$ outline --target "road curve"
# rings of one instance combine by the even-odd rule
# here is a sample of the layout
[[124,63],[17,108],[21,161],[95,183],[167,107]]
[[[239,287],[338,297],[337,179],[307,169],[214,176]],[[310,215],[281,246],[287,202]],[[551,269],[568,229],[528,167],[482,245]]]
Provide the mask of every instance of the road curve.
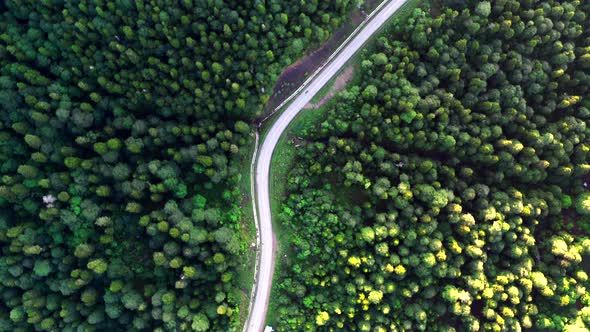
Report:
[[271,158],[275,147],[280,137],[288,125],[312,98],[370,38],[407,0],[386,0],[374,11],[369,15],[367,23],[359,27],[334,53],[328,60],[327,64],[314,73],[289,99],[294,98],[292,102],[271,127],[263,141],[258,153],[258,158],[254,157],[256,161],[256,172],[252,174],[256,197],[254,209],[258,211],[257,229],[258,243],[255,283],[253,287],[253,299],[250,305],[250,309],[243,332],[261,332],[264,327],[272,283],[274,256],[273,235],[271,219],[270,189],[269,185]]

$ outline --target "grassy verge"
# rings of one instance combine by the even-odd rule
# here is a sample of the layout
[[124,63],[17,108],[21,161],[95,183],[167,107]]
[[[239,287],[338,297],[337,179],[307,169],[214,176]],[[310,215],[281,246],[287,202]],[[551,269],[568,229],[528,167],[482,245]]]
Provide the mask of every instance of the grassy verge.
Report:
[[[281,205],[287,197],[287,183],[289,172],[292,168],[297,156],[296,146],[292,141],[292,137],[298,137],[308,128],[317,126],[323,121],[329,109],[333,106],[334,100],[330,100],[318,109],[308,109],[301,111],[285,131],[279,140],[273,154],[270,171],[270,184],[271,206],[273,229],[277,237],[278,246],[275,263],[275,273],[266,320],[267,325],[273,325],[278,321],[280,304],[275,299],[280,298],[279,281],[290,271],[284,271],[284,266],[289,266],[291,234],[283,228],[278,217],[281,210]],[[405,20],[412,14],[413,10],[427,0],[409,0],[397,13],[392,16],[381,30],[376,35],[380,35],[395,20]],[[360,66],[365,53],[372,50],[372,41],[348,61],[355,67],[353,76],[348,85],[352,86],[360,83]],[[320,99],[329,92],[340,72],[339,72],[313,97],[312,103]],[[279,110],[266,124],[261,132],[261,140],[262,142],[267,131],[281,114]],[[350,197],[350,201],[355,201],[355,197]],[[341,70],[348,66],[344,65]]]
[[421,4],[430,2],[428,1],[430,0],[408,0],[396,13],[393,17],[396,19],[400,20],[404,20],[408,19],[411,15],[414,9],[420,6]]
[[324,119],[328,108],[323,107],[318,109],[309,109],[303,110],[284,132],[276,146],[271,163],[270,174],[270,185],[271,207],[273,230],[276,235],[277,243],[277,248],[275,264],[275,273],[273,287],[271,293],[269,306],[266,320],[268,325],[274,325],[278,316],[278,312],[279,306],[277,302],[272,300],[279,296],[279,291],[277,281],[289,272],[284,270],[284,266],[289,266],[289,258],[292,257],[289,244],[291,241],[290,234],[282,225],[278,217],[280,213],[282,204],[287,194],[287,179],[292,166],[296,159],[297,152],[295,143],[292,142],[292,138],[299,136],[307,129],[316,125]]
[[[336,82],[340,77],[349,67],[350,66],[346,65],[341,68],[313,97],[310,101],[311,104],[315,104],[319,102],[327,95],[332,92],[333,89],[335,89]],[[339,89],[342,90],[344,89]]]
[[250,248],[251,243],[256,241],[256,229],[251,200],[250,183],[251,185],[250,172],[250,167],[252,155],[254,148],[254,138],[250,144],[241,151],[238,160],[239,169],[242,170],[239,185],[240,191],[243,195],[240,206],[242,212],[240,220],[240,237],[242,240],[242,245],[247,254],[241,260],[237,273],[236,284],[240,291],[242,301],[239,308],[239,328],[243,326],[247,317],[250,298],[252,287],[254,280],[254,269],[256,257],[255,251]]
[[318,102],[325,96],[330,92],[333,87],[338,76],[340,75],[341,71],[339,71],[336,75],[327,82],[310,101],[310,103],[314,104]]
[[[430,3],[430,0],[408,0],[395,14],[391,16],[387,22],[374,34],[377,36],[383,34],[391,25],[394,21],[399,20],[403,21],[409,18],[415,8],[419,7],[422,3]],[[260,130],[260,140],[263,141],[268,130],[280,116],[284,110],[288,107],[291,102],[290,101],[266,120]],[[355,73],[360,71],[360,63],[363,57],[362,55],[367,52],[371,52],[373,43],[374,42],[370,41],[348,61],[349,64],[353,64]],[[346,63],[322,89],[312,98],[311,103],[315,103],[328,93],[334,84],[335,80],[347,66]],[[357,75],[355,74],[349,84],[354,84]],[[340,40],[343,41],[348,37],[346,36]],[[300,84],[304,83],[302,79],[299,83]],[[379,2],[373,6],[376,7]],[[308,75],[303,79],[307,79]]]
[[272,92],[263,110],[261,119],[271,113],[276,107],[293,93],[307,79],[348,36],[357,25],[350,15],[341,24],[339,28],[332,32],[330,38],[323,42],[310,45],[304,52],[303,56],[297,60],[293,61],[284,68],[282,73],[276,79],[277,83],[273,86],[265,88]]
[[[283,259],[290,257],[288,244],[290,240],[289,236],[278,219],[281,201],[278,198],[284,195],[286,188],[286,181],[277,181],[278,178],[286,179],[288,175],[289,170],[288,166],[292,165],[293,161],[295,160],[296,152],[293,145],[289,143],[288,136],[283,135],[279,141],[273,155],[270,174],[271,180],[270,185],[271,207],[273,230],[276,236],[277,245],[277,249],[275,253],[274,280],[277,281],[277,276],[282,275],[286,261]],[[276,303],[271,299],[278,297],[278,287],[274,282],[271,291],[270,300],[266,318],[267,325],[274,325],[275,321],[276,313],[279,308]]]

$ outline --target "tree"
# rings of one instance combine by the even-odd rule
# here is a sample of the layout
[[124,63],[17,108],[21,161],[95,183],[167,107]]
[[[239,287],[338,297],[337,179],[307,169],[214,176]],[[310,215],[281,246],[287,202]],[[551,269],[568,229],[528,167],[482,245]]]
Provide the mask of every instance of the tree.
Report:
[[107,270],[108,266],[104,260],[100,259],[96,259],[91,261],[87,264],[87,267],[92,270],[96,273],[98,274],[102,274]]
[[374,99],[376,96],[377,98],[378,92],[377,87],[373,85],[368,85],[363,91],[363,97],[366,99]]
[[590,193],[584,193],[580,195],[579,195],[576,201],[575,207],[577,212],[580,214],[585,215],[590,215]]
[[201,332],[208,331],[210,326],[208,318],[203,313],[199,313],[195,315],[194,314],[192,321],[191,328],[195,331]]
[[42,139],[35,135],[27,134],[26,134],[24,138],[25,142],[32,148],[35,149],[39,149],[42,143]]
[[249,131],[249,127],[245,122],[241,121],[237,121],[235,124],[235,131],[244,134],[248,134],[250,130]]
[[316,317],[316,325],[320,326],[324,326],[329,319],[330,319],[330,317],[328,313],[324,311],[320,311]]
[[491,13],[491,3],[488,1],[482,1],[477,4],[475,11],[477,14],[483,17],[488,17]]
[[[294,237],[288,242],[295,254],[286,262],[289,273],[279,278],[281,299],[289,308],[278,313],[277,330],[340,330],[349,327],[365,330],[452,330],[459,326],[467,330],[518,330],[534,326],[560,330],[578,320],[579,298],[587,286],[585,275],[579,275],[587,234],[584,199],[588,137],[583,125],[588,116],[583,95],[588,92],[584,61],[578,61],[587,43],[583,34],[589,7],[569,0],[556,6],[543,2],[501,1],[443,2],[439,17],[432,17],[430,10],[416,9],[408,19],[392,26],[360,60],[359,86],[351,87],[335,97],[316,127],[294,129],[293,134],[304,142],[289,169],[281,225]],[[569,196],[582,216],[569,210]],[[289,304],[299,297],[306,298],[301,305]],[[316,316],[316,328],[305,317]],[[322,319],[321,312],[329,313],[331,319]]]
[[380,66],[384,65],[388,63],[388,59],[386,55],[383,53],[377,53],[374,57],[374,63],[379,66]]
[[49,261],[47,260],[40,260],[35,262],[34,269],[35,275],[39,276],[40,277],[44,277],[48,276],[51,272],[52,268]]

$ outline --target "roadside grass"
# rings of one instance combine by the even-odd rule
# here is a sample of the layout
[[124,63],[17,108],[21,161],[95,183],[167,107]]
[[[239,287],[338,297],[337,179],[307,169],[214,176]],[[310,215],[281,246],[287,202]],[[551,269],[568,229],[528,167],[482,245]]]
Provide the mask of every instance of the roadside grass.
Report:
[[[361,62],[365,54],[372,52],[374,45],[374,41],[371,40],[354,55],[351,58],[320,90],[316,95],[314,95],[310,102],[315,103],[328,93],[339,75],[351,64],[354,66],[354,74],[348,85],[351,86],[359,83],[359,74],[361,67]],[[388,20],[375,34],[375,36],[380,36],[388,31],[396,20],[403,21],[407,20],[412,14],[414,9],[418,7],[422,4],[428,4],[432,0],[409,0],[394,14]],[[289,106],[292,101],[290,101],[277,111],[265,121],[260,129],[260,141],[263,142],[267,132],[280,116],[285,109]],[[340,40],[344,40],[347,37],[344,37]],[[376,7],[378,3],[373,6]],[[306,75],[306,78],[310,75]]]
[[[291,138],[299,136],[305,131],[321,122],[329,108],[323,107],[318,109],[304,109],[289,125],[279,140],[275,148],[271,162],[270,173],[270,185],[271,209],[273,230],[276,235],[277,246],[277,250],[275,254],[274,280],[277,281],[279,276],[287,275],[289,271],[285,271],[284,268],[290,266],[289,261],[292,256],[291,239],[291,235],[287,229],[282,225],[280,218],[281,206],[288,194],[287,187],[287,182],[289,175],[297,156],[297,148]],[[279,304],[274,299],[281,295],[277,282],[273,282],[268,310],[266,320],[268,325],[273,325],[278,317]]]
[[278,181],[278,179],[287,179],[289,172],[289,168],[295,160],[296,152],[293,145],[288,143],[290,140],[288,135],[282,135],[275,149],[271,163],[270,175],[271,179],[270,184],[271,210],[271,219],[273,230],[276,236],[276,240],[277,246],[275,254],[274,273],[273,282],[266,319],[266,324],[271,326],[275,324],[276,314],[279,308],[277,302],[272,299],[279,295],[279,291],[277,282],[277,276],[285,274],[284,265],[289,266],[288,262],[283,259],[286,257],[291,257],[289,248],[290,236],[280,221],[279,213],[280,213],[281,198],[285,195],[287,185],[285,181]]
[[[302,56],[296,59],[291,59],[290,63],[283,68],[283,72],[277,76],[275,85],[266,87],[266,90],[271,91],[268,102],[265,106],[261,116],[265,116],[285,99],[293,93],[320,65],[326,61],[329,55],[333,53],[340,44],[360,25],[363,20],[364,13],[373,11],[382,0],[367,0],[362,7],[352,9],[348,16],[346,16],[324,41],[311,43],[303,52]],[[296,73],[287,80],[284,80],[283,74],[288,70],[298,64],[302,65],[303,70]]]
[[339,92],[345,89],[347,87],[337,86],[337,80],[340,79],[342,75],[349,75],[350,79],[343,78],[347,81],[346,85],[348,85],[351,78],[354,77],[354,73],[348,74],[345,72],[351,68],[351,73],[354,69],[350,65],[346,65],[339,69],[336,73],[312,98],[309,103],[312,104],[317,104],[325,97],[332,92],[332,97],[336,95]]
[[[291,170],[297,154],[295,143],[292,142],[293,137],[301,136],[303,133],[316,126],[324,119],[329,108],[327,107],[323,107],[316,109],[303,109],[289,125],[279,140],[275,148],[271,162],[270,173],[270,181],[271,207],[273,215],[280,212],[280,208],[281,200],[287,195],[287,185],[286,181]],[[325,105],[323,106],[329,106],[330,102]]]
[[[408,0],[405,4],[401,6],[395,14],[389,18],[389,19],[374,35],[378,37],[383,35],[392,34],[393,23],[397,21],[404,22],[410,18],[414,10],[424,4],[429,4],[431,0]],[[353,85],[359,81],[359,74],[361,71],[361,63],[365,54],[371,54],[374,50],[375,45],[373,39],[366,44],[361,50],[352,57],[349,61],[354,67],[354,74],[353,78],[349,84]]]
[[241,177],[238,185],[242,196],[240,204],[242,214],[239,223],[240,237],[242,241],[242,248],[245,253],[241,260],[237,269],[236,284],[239,289],[241,298],[241,303],[239,307],[239,323],[240,329],[245,323],[245,319],[247,318],[251,292],[254,281],[254,269],[256,257],[256,252],[250,246],[251,243],[256,241],[256,228],[251,200],[250,183],[251,185],[250,172],[250,165],[254,148],[254,138],[250,143],[246,145],[237,157],[237,162],[238,166],[241,171]]
[[[280,296],[279,282],[282,276],[287,275],[289,271],[285,271],[284,267],[290,266],[289,261],[292,251],[290,244],[292,235],[281,225],[280,218],[281,206],[288,197],[287,184],[289,173],[297,159],[297,151],[292,139],[301,135],[306,130],[319,125],[325,118],[336,99],[334,98],[317,109],[303,109],[289,125],[277,143],[271,160],[270,175],[270,188],[272,223],[277,242],[277,248],[274,271],[274,279],[266,319],[267,325],[274,326],[280,315],[279,310],[281,305],[276,301]],[[348,65],[344,65],[334,77],[313,97],[311,102],[315,103],[329,92],[336,79],[345,68],[352,64],[354,68],[353,78],[349,81],[348,86],[358,85],[361,79],[360,72],[362,59],[368,52],[372,51],[374,40],[373,39],[349,60]],[[375,35],[381,36],[395,20],[406,20],[412,13],[415,8],[429,0],[410,0],[396,12]],[[352,189],[341,186],[337,186],[339,194],[339,200],[343,202],[357,202],[362,201],[363,197],[358,197]],[[263,141],[268,131],[282,112],[289,105],[287,104],[267,121],[260,131],[260,140]]]
[[[412,14],[414,9],[425,3],[429,3],[429,0],[408,0],[397,12],[393,17],[393,18],[404,21],[408,19]],[[386,30],[388,28],[388,24],[384,26]]]
[[326,83],[310,101],[310,103],[314,104],[318,102],[331,91],[334,85],[336,80],[341,73],[346,67],[347,66],[344,66]]

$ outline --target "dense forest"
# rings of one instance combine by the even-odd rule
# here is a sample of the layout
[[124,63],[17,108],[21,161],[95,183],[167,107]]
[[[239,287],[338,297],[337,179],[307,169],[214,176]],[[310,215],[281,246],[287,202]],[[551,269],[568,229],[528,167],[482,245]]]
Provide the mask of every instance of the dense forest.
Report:
[[342,0],[269,1],[172,0],[0,0],[0,331],[226,331],[239,328],[241,293],[235,284],[238,264],[248,245],[241,236],[241,203],[245,200],[237,185],[244,171],[236,161],[246,144],[252,144],[250,122],[258,114],[282,68],[296,60],[308,46],[322,42],[343,21],[358,1]]
[[324,120],[300,132],[296,160],[288,180],[289,195],[281,209],[281,223],[289,242],[290,259],[282,261],[277,283],[277,330],[282,331],[518,331],[532,329],[548,331],[588,331],[590,327],[589,257],[590,240],[590,2],[577,0],[497,0],[489,1],[444,1],[440,11],[417,8],[406,21],[394,23],[361,58],[358,83],[342,92],[329,104]]

